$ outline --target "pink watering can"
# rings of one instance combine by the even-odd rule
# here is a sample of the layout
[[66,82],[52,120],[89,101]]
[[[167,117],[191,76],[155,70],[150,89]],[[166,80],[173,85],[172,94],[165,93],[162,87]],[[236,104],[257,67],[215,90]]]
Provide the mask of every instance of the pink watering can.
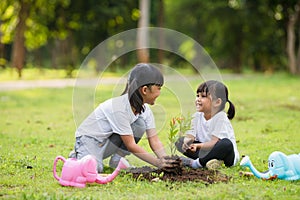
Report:
[[[99,184],[105,184],[115,179],[121,169],[125,169],[130,166],[128,162],[122,157],[117,167],[113,173],[105,177],[101,176],[97,173],[97,161],[92,155],[88,155],[79,160],[72,158],[65,159],[65,158],[61,156],[57,156],[54,161],[53,172],[54,177],[57,179],[62,186],[69,186],[78,187],[82,188],[86,186],[86,183],[93,183],[95,182]],[[59,159],[65,163],[62,168],[61,177],[58,177],[56,170],[56,166]]]

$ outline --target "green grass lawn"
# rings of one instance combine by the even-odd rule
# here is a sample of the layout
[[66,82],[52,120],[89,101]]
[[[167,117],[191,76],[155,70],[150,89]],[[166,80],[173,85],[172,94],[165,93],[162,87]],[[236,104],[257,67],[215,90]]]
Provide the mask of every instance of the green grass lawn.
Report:
[[[239,176],[239,172],[243,170],[240,166],[222,169],[222,172],[232,177],[230,183],[220,183],[209,185],[197,182],[182,183],[135,181],[128,175],[121,174],[111,183],[104,185],[91,184],[82,189],[60,186],[52,174],[53,161],[57,155],[67,156],[73,147],[75,126],[72,108],[72,100],[73,88],[66,88],[62,89],[36,89],[0,92],[0,109],[1,113],[0,124],[0,198],[5,199],[300,199],[300,181],[291,182],[282,180],[264,181],[254,177],[248,178]],[[236,116],[232,122],[238,143],[238,147],[241,155],[249,155],[256,168],[261,171],[267,170],[267,160],[270,153],[277,150],[281,151],[287,154],[300,153],[300,138],[299,134],[300,126],[300,78],[284,74],[266,75],[259,74],[227,78],[223,81],[229,87],[230,98],[237,108]],[[182,112],[188,113],[193,111],[194,94],[190,94],[189,90],[182,90],[185,84],[170,81],[166,85],[153,108],[160,137],[169,152],[167,136],[168,132],[168,122],[172,117]],[[84,97],[93,99],[95,105],[116,94],[111,93],[117,87],[113,85],[99,86],[93,96]],[[132,165],[139,167],[147,164],[130,155],[128,159]],[[201,80],[190,79],[191,89],[195,90]],[[142,138],[141,145],[149,150],[146,140]],[[84,109],[85,101],[83,98],[82,103],[82,109]],[[110,169],[106,168],[106,172],[111,173]]]

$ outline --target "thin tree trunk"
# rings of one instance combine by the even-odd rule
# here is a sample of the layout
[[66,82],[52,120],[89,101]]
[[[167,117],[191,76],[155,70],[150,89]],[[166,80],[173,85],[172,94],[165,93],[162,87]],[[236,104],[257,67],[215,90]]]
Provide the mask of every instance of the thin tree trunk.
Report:
[[[298,44],[297,52],[296,63],[296,73],[299,74],[300,72],[300,44]],[[300,29],[298,29],[298,39],[300,42]]]
[[236,38],[236,49],[233,50],[233,61],[232,59],[233,63],[232,68],[235,73],[241,73],[242,71],[242,51],[243,47],[242,49],[243,43],[242,45],[243,37],[242,39],[243,35],[241,34],[237,37]]
[[[164,57],[164,51],[161,49],[164,49],[164,42],[165,38],[164,33],[163,31],[160,31],[159,36],[159,42],[158,47],[159,45],[158,54],[158,61],[159,63],[163,63]],[[160,27],[164,27],[164,0],[159,0],[159,8],[158,25]]]
[[148,42],[149,44],[148,38],[148,34],[147,27],[149,27],[149,12],[150,0],[140,0],[140,8],[141,14],[138,25],[137,40],[137,54],[139,62],[145,62],[145,63],[149,62],[149,57]]
[[[6,68],[6,64],[5,49],[5,45],[4,44],[0,42],[0,67],[5,68]],[[0,38],[1,40],[1,36]]]
[[300,0],[298,0],[296,7],[295,5],[296,14],[297,20],[296,18],[297,23],[296,23],[298,27],[298,47],[297,51],[296,66],[296,73],[299,74],[300,74],[300,43],[299,45],[300,37],[300,30],[299,25],[300,11],[299,13],[300,9]]
[[[5,46],[2,42],[1,44],[2,33],[0,31],[0,67],[5,68],[6,61],[5,54]],[[2,22],[0,19],[0,27],[2,23]]]
[[[287,52],[289,64],[289,70],[291,74],[296,74],[297,72],[297,65],[295,49],[295,44],[296,40],[295,35],[295,25],[297,21],[299,10],[299,8],[297,4],[295,8],[296,8],[295,13],[291,14],[290,14],[287,27]],[[298,1],[298,5],[299,3],[300,1]]]
[[26,19],[28,18],[29,14],[29,3],[25,1],[20,1],[20,9],[18,17],[18,23],[16,27],[15,37],[14,39],[12,57],[12,66],[17,68],[19,78],[23,77],[22,76],[22,70],[24,65],[25,57],[25,51],[26,53],[25,46],[25,39],[24,35],[26,28]]

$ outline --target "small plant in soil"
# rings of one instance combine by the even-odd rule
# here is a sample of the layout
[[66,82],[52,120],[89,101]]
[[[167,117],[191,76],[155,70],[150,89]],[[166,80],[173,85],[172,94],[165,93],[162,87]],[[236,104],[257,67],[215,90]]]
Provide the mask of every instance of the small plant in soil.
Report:
[[189,117],[185,117],[185,116],[181,114],[181,115],[174,117],[170,120],[169,126],[169,132],[168,137],[170,150],[171,152],[171,156],[165,158],[171,160],[175,167],[174,167],[170,169],[164,169],[166,173],[181,174],[182,174],[182,163],[180,157],[176,155],[176,148],[175,143],[186,131],[190,129],[191,125],[191,118]]
[[133,178],[137,180],[145,180],[154,181],[163,180],[184,182],[189,181],[198,181],[203,182],[206,184],[212,184],[218,182],[228,182],[231,178],[223,174],[218,171],[212,171],[201,168],[202,169],[194,169],[183,167],[181,159],[176,153],[176,148],[175,143],[179,138],[183,136],[185,132],[191,128],[191,117],[186,117],[182,115],[174,117],[170,120],[169,127],[169,133],[168,137],[170,150],[172,154],[164,159],[168,159],[177,167],[160,169],[156,169],[146,166],[139,168],[135,168],[131,169],[128,173],[132,174]]
[[179,115],[181,116],[173,117],[170,121],[169,126],[170,126],[169,130],[169,134],[168,137],[171,154],[172,156],[176,154],[176,148],[175,143],[178,139],[178,138],[183,136],[185,132],[191,128],[191,118],[189,114],[187,118],[183,115]]

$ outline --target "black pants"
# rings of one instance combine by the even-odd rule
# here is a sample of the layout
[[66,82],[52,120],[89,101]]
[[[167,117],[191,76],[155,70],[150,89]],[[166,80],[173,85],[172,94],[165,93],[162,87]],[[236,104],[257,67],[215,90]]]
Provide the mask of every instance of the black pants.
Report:
[[[178,140],[175,144],[178,151],[182,153],[186,156],[190,158],[195,159],[199,158],[199,161],[202,166],[206,166],[206,163],[210,160],[214,159],[223,160],[226,167],[227,166],[228,167],[233,165],[235,156],[232,142],[227,138],[222,139],[218,141],[215,145],[204,157],[200,156],[200,152],[201,150],[199,149],[195,152],[188,150],[185,153],[182,149],[183,141],[184,137],[182,137],[178,139]],[[197,141],[193,143],[201,143]]]

